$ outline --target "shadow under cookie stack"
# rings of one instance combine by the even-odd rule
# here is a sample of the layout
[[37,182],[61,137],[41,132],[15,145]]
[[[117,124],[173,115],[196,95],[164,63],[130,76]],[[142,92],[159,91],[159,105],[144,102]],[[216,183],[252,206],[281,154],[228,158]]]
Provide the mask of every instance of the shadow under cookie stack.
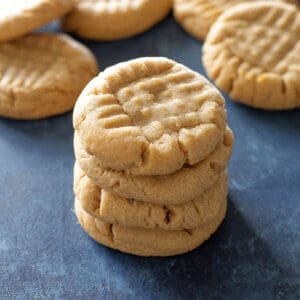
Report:
[[182,65],[165,58],[140,58],[108,68],[88,84],[77,101],[74,113],[74,145],[76,160],[74,171],[75,212],[82,227],[92,238],[103,245],[129,253],[144,256],[167,256],[179,254],[189,251],[200,245],[216,231],[226,214],[227,202],[227,166],[233,146],[233,135],[226,123],[226,113],[223,96],[204,77]]

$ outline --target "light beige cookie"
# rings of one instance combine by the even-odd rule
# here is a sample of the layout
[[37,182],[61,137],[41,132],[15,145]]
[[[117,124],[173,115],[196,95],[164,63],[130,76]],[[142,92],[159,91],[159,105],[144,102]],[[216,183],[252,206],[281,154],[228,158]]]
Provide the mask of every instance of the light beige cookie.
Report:
[[[237,4],[247,2],[244,0],[174,0],[174,15],[179,24],[189,33],[195,37],[201,40],[205,39],[210,28],[220,15],[229,8]],[[290,3],[297,4],[297,0],[279,0]],[[246,0],[249,1],[255,2],[259,0]],[[273,1],[277,0],[270,0]]]
[[279,2],[261,1],[262,2],[240,4],[226,11],[213,26],[207,38],[203,48],[203,63],[209,76],[216,81],[216,85],[228,93],[233,100],[258,108],[275,110],[296,108],[300,106],[300,12],[295,6]]
[[134,176],[125,172],[112,170],[112,169],[102,167],[95,157],[90,155],[84,151],[80,144],[79,139],[75,136],[74,143],[75,155],[82,170],[99,186],[118,195],[126,198],[130,198],[147,202],[165,205],[178,204],[194,200],[198,196],[213,185],[218,179],[221,173],[226,169],[231,153],[234,139],[231,131],[228,127],[223,140],[209,156],[201,162],[193,166],[186,165],[181,169],[170,175],[154,176]]
[[227,197],[227,174],[222,172],[221,176],[212,187],[193,200],[179,205],[161,205],[148,203],[118,196],[97,186],[86,176],[76,162],[74,170],[74,189],[75,197],[80,200],[83,209],[88,213],[94,217],[112,224],[117,224],[131,227],[154,228],[158,228],[166,230],[175,230],[190,229],[204,225],[211,222],[219,211],[220,207]]
[[170,12],[172,5],[172,0],[94,0],[77,0],[77,2],[74,10],[64,18],[63,23],[64,28],[68,31],[74,32],[85,38],[96,40],[112,40],[129,37],[141,33],[145,31],[163,19]]
[[81,226],[93,239],[102,244],[111,248],[119,250],[124,252],[142,256],[170,256],[179,254],[190,251],[197,247],[210,237],[217,229],[225,216],[227,207],[227,202],[224,202],[215,218],[212,222],[191,230],[170,231],[158,229],[148,229],[133,227],[129,227],[107,223],[88,214],[81,206],[79,200],[75,200],[75,212]]
[[134,175],[163,175],[172,173],[182,168],[184,164],[194,165],[202,160],[212,152],[223,136],[226,125],[226,112],[224,108],[224,100],[220,93],[204,77],[182,65],[168,59],[159,57],[155,58],[141,58],[118,64],[105,70],[88,85],[78,99],[74,112],[74,127],[86,152],[97,157],[102,165],[119,171],[124,170]]
[[73,8],[74,4],[74,0],[0,0],[0,42],[16,39],[25,34],[29,33],[53,20],[58,19]]
[[97,74],[98,70],[97,63],[92,53],[85,47],[78,42],[62,34],[33,34],[21,38],[14,42],[2,43],[0,45],[0,116],[21,119],[36,119],[56,115],[71,110],[75,103],[78,96],[87,83]]

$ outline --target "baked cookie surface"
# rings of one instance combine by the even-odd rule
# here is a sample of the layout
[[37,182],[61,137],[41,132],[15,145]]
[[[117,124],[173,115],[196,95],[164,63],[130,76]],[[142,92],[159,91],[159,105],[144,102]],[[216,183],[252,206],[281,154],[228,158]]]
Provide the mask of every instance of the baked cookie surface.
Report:
[[0,42],[7,41],[15,39],[40,27],[55,19],[59,18],[72,9],[74,5],[74,0],[0,0]]
[[74,112],[74,127],[84,149],[88,153],[98,158],[102,165],[118,171],[125,171],[134,175],[163,175],[172,173],[182,168],[184,164],[193,165],[201,161],[214,150],[217,144],[222,140],[226,125],[226,111],[224,107],[224,100],[219,91],[208,82],[204,77],[182,65],[168,59],[156,57],[158,58],[142,58],[118,64],[105,70],[87,86],[78,99]]
[[75,201],[75,212],[79,222],[83,229],[97,242],[109,247],[115,249],[128,253],[143,256],[170,256],[184,253],[192,250],[197,247],[209,238],[218,228],[225,216],[227,208],[227,201],[224,202],[214,219],[209,223],[197,228],[189,230],[170,231],[158,229],[148,229],[133,227],[129,227],[107,223],[88,214],[82,207],[80,202],[77,198]]
[[300,12],[295,6],[279,2],[261,1],[261,2],[241,4],[230,9],[223,14],[213,26],[205,42],[203,49],[203,63],[209,76],[215,81],[216,85],[228,93],[233,100],[258,108],[274,110],[289,109],[300,107]]
[[[174,15],[179,24],[189,33],[195,37],[201,40],[205,39],[210,28],[220,15],[229,8],[237,4],[244,3],[246,0],[174,0]],[[297,4],[297,0],[280,0],[288,3]],[[248,0],[247,1],[256,2],[259,0]],[[272,1],[277,1],[275,0],[269,0]]]
[[72,109],[78,96],[87,83],[97,74],[98,68],[96,60],[92,53],[85,47],[78,42],[65,35],[59,34],[30,34],[15,41],[0,44],[0,116],[21,119],[36,119],[60,114]]
[[78,164],[75,164],[74,173],[74,189],[75,197],[80,200],[82,208],[89,214],[96,218],[109,223],[132,227],[153,228],[157,228],[167,230],[177,230],[190,229],[204,225],[211,222],[215,217],[219,211],[221,206],[227,197],[227,176],[226,172],[222,174],[215,184],[201,195],[194,200],[178,205],[161,205],[143,202],[118,196],[95,185],[84,173],[80,168]]
[[229,128],[227,128],[222,142],[218,144],[214,151],[198,164],[192,166],[186,165],[181,169],[169,175],[153,176],[135,176],[122,171],[118,171],[108,168],[103,167],[95,157],[88,154],[82,147],[77,135],[75,133],[74,142],[75,155],[82,170],[93,180],[95,184],[122,197],[134,199],[147,202],[165,205],[174,204],[179,204],[193,200],[214,184],[219,178],[226,168],[232,151],[234,140],[233,134]]
[[96,40],[112,40],[129,37],[141,33],[145,31],[163,19],[170,11],[172,7],[172,0],[107,0],[78,0],[73,11],[64,18],[63,24],[64,28],[68,31],[74,32],[85,38]]

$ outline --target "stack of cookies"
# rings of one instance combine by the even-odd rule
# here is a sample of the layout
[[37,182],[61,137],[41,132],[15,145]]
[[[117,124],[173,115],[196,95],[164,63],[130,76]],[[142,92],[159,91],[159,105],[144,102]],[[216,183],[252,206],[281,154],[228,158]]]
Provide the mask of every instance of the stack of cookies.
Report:
[[140,58],[113,66],[107,69],[89,83],[80,96],[74,109],[74,144],[76,160],[74,172],[75,211],[81,226],[91,237],[103,245],[129,253],[144,256],[166,256],[180,254],[193,249],[205,241],[218,227],[225,216],[227,204],[227,164],[230,157],[233,144],[233,135],[226,123],[226,114],[223,97],[205,78],[184,66],[166,58]]

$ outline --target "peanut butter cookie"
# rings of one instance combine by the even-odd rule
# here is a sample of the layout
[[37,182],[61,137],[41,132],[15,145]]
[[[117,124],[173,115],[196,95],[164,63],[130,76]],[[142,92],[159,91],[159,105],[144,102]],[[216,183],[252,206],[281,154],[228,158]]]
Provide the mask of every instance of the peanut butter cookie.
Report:
[[77,98],[87,83],[97,74],[98,70],[96,59],[90,51],[78,42],[62,34],[30,34],[15,41],[0,44],[0,116],[21,119],[35,119],[47,117],[63,113],[72,109],[75,103]]
[[118,171],[108,168],[102,167],[97,158],[88,154],[81,146],[77,135],[75,135],[74,143],[75,155],[81,168],[93,181],[97,185],[120,196],[127,198],[164,205],[185,203],[193,200],[213,185],[214,185],[226,168],[231,154],[234,140],[231,130],[227,128],[222,142],[220,142],[213,152],[209,155],[204,160],[197,164],[192,166],[186,165],[181,169],[169,175],[153,176],[135,176],[122,171]]
[[94,0],[77,0],[74,10],[70,12],[70,14],[65,17],[63,24],[64,28],[68,31],[74,32],[85,38],[96,40],[112,40],[129,37],[141,33],[145,31],[161,20],[170,12],[172,5],[172,0]]
[[92,216],[108,223],[132,227],[153,228],[158,228],[166,230],[177,230],[190,229],[204,225],[211,222],[215,217],[219,211],[222,204],[226,200],[227,194],[227,176],[226,172],[222,174],[215,184],[202,194],[193,200],[179,205],[162,205],[133,200],[118,196],[95,185],[84,173],[80,168],[78,164],[75,164],[74,173],[74,189],[75,197],[80,200],[83,209]]
[[158,58],[141,58],[118,64],[105,70],[87,86],[79,98],[74,111],[74,127],[84,150],[89,154],[96,157],[102,166],[136,175],[163,175],[172,173],[182,168],[185,164],[194,165],[201,161],[214,150],[217,144],[222,140],[226,126],[226,111],[224,107],[224,100],[219,91],[208,82],[204,77],[182,65],[168,59],[156,57]]
[[108,247],[124,252],[142,256],[170,256],[179,254],[190,251],[197,247],[210,237],[217,229],[225,216],[227,207],[227,202],[224,202],[215,218],[209,223],[197,228],[189,230],[170,231],[159,229],[148,229],[133,227],[129,227],[107,223],[88,214],[82,207],[80,202],[77,198],[75,201],[75,212],[79,222],[83,229],[96,241]]
[[[174,0],[174,15],[179,24],[189,33],[198,39],[203,40],[205,39],[210,28],[220,15],[228,9],[234,5],[246,2],[245,0]],[[290,3],[297,4],[297,0],[280,0]],[[259,0],[246,0],[254,2]],[[275,0],[269,0],[272,1],[277,1]]]
[[0,0],[0,42],[16,39],[23,35],[27,34],[51,21],[59,18],[72,9],[74,5],[74,0]]
[[203,63],[209,76],[215,81],[216,85],[228,93],[233,100],[258,108],[273,110],[293,109],[300,106],[300,13],[296,6],[280,2],[261,1],[261,2],[249,2],[235,6],[225,12],[212,27],[203,47]]

